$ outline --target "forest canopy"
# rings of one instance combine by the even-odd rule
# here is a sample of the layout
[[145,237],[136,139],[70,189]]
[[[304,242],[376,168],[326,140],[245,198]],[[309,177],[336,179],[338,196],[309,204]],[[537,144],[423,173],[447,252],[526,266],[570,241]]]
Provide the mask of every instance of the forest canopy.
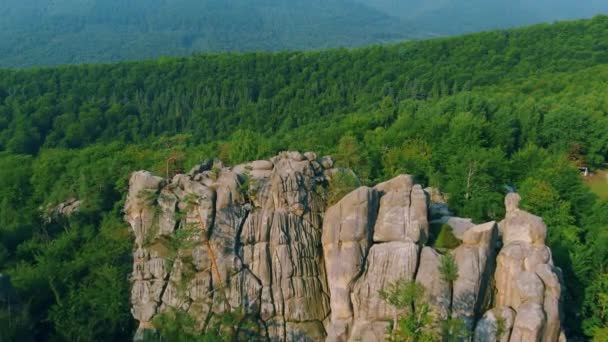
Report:
[[[166,159],[176,157],[176,168],[185,170],[207,158],[220,158],[230,164],[270,156],[281,150],[310,150],[334,156],[340,166],[352,168],[366,185],[403,173],[413,174],[419,182],[449,192],[450,206],[461,216],[479,221],[504,217],[503,200],[507,185],[521,192],[524,208],[544,217],[548,227],[548,243],[566,280],[566,324],[569,336],[597,336],[608,327],[605,297],[608,293],[608,203],[597,198],[583,182],[577,166],[602,169],[608,157],[608,17],[599,16],[594,19],[384,46],[311,52],[208,54],[184,58],[164,58],[143,62],[0,71],[0,271],[9,275],[22,305],[23,315],[0,315],[3,324],[16,328],[7,332],[9,339],[36,340],[120,340],[132,338],[133,322],[129,312],[129,277],[132,241],[121,212],[130,173],[143,168],[164,176]],[[45,212],[72,198],[82,202],[80,210],[68,218],[47,220]]]
[[532,1],[490,0],[298,0],[89,0],[4,0],[0,4],[0,67],[18,68],[47,65],[118,62],[165,56],[184,56],[205,52],[281,51],[352,47],[459,34],[563,20],[581,19],[608,12],[608,4],[603,0],[538,0]]

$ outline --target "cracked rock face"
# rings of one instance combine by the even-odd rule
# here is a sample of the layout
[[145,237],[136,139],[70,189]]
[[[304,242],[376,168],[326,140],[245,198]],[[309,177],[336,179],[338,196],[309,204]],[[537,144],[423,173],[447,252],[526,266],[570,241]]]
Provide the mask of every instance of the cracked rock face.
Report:
[[520,196],[515,193],[509,193],[504,201],[507,211],[505,219],[499,223],[504,245],[498,256],[495,276],[496,288],[496,294],[495,307],[500,308],[509,308],[515,311],[515,316],[510,341],[556,341],[560,338],[563,315],[561,306],[562,300],[561,292],[562,282],[561,270],[553,265],[550,249],[545,245],[545,240],[547,228],[541,218],[519,209]]
[[[378,292],[399,279],[420,282],[426,289],[427,300],[437,318],[457,317],[463,319],[477,341],[557,341],[561,330],[561,272],[552,265],[550,252],[544,244],[546,228],[540,219],[518,209],[517,198],[507,197],[508,216],[497,226],[495,222],[464,225],[461,233],[463,244],[454,250],[440,252],[427,245],[433,198],[408,176],[403,175],[372,187],[359,187],[329,208],[326,203],[328,183],[337,170],[331,157],[318,158],[315,153],[283,152],[273,158],[230,167],[218,162],[206,162],[170,179],[164,179],[143,171],[133,172],[125,208],[125,217],[135,237],[131,300],[132,314],[139,324],[136,340],[148,329],[154,330],[154,318],[171,308],[192,315],[202,332],[210,320],[230,310],[244,310],[259,326],[262,340],[283,341],[382,341],[397,314],[397,310],[382,299]],[[439,269],[442,253],[452,253],[459,270],[458,279],[450,286],[441,280]],[[505,247],[498,253],[499,227]]]
[[176,175],[170,182],[143,171],[132,174],[125,212],[135,237],[134,265],[132,277],[132,314],[140,323],[140,330],[151,328],[153,317],[169,308],[182,310],[191,314],[203,328],[210,316],[237,308],[259,317],[268,338],[279,340],[299,339],[303,336],[313,340],[326,337],[324,322],[330,315],[330,300],[322,248],[322,216],[325,210],[325,203],[321,196],[324,169],[315,159],[310,160],[300,153],[283,153],[271,160],[254,162],[229,168],[218,163],[210,169],[202,166],[195,168],[187,175]]

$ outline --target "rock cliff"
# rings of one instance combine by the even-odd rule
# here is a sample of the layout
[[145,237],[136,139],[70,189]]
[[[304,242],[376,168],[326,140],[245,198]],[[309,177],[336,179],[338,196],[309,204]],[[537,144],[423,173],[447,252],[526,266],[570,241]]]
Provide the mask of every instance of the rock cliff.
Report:
[[[220,161],[203,163],[187,173],[164,179],[141,170],[132,174],[124,215],[135,236],[131,299],[133,317],[140,322],[136,339],[140,339],[144,331],[154,329],[153,318],[171,308],[190,314],[202,331],[213,317],[229,310],[242,309],[257,321],[263,340],[284,341],[382,341],[397,311],[380,297],[379,291],[398,279],[417,281],[425,287],[428,301],[437,317],[457,317],[462,319],[476,341],[556,341],[564,336],[561,330],[561,271],[552,264],[550,249],[544,244],[546,227],[541,219],[519,209],[519,198],[515,193],[506,196],[507,215],[503,221],[475,225],[469,221],[451,217],[445,205],[435,200],[436,192],[426,191],[409,176],[403,175],[372,187],[359,187],[328,208],[327,192],[336,175],[347,171],[335,168],[330,157],[319,158],[313,153],[283,152],[271,158],[226,168]],[[440,252],[428,244],[430,233],[429,219],[435,216],[443,223],[458,222],[458,236],[463,244],[450,251],[460,271],[452,291],[439,275]]]

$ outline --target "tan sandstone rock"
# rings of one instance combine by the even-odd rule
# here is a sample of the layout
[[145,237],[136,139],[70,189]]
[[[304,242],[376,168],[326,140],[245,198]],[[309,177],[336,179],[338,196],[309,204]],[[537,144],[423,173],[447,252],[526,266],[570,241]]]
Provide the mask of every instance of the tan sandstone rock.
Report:
[[[519,209],[519,195],[509,194],[504,201],[508,213],[503,221],[475,225],[471,220],[452,217],[445,204],[429,201],[429,193],[437,201],[445,202],[445,195],[436,189],[428,189],[428,194],[409,175],[402,175],[372,187],[359,187],[327,209],[326,188],[337,173],[353,171],[335,168],[332,157],[319,158],[312,152],[286,151],[272,158],[229,167],[218,161],[200,164],[187,173],[164,179],[143,171],[133,173],[125,206],[125,218],[135,235],[131,297],[132,315],[140,324],[134,339],[144,338],[144,330],[152,330],[154,317],[171,308],[182,311],[192,316],[200,330],[227,311],[239,308],[254,317],[263,334],[260,338],[273,341],[384,341],[390,325],[400,313],[380,297],[380,291],[398,280],[416,281],[426,288],[426,299],[437,318],[460,317],[474,333],[474,341],[563,341],[562,286],[561,271],[553,265],[549,248],[545,245],[546,227],[540,218]],[[441,280],[439,269],[441,254],[427,244],[430,218],[452,222],[462,244],[451,252],[460,271],[450,293],[450,286]],[[497,256],[499,231],[503,246]]]

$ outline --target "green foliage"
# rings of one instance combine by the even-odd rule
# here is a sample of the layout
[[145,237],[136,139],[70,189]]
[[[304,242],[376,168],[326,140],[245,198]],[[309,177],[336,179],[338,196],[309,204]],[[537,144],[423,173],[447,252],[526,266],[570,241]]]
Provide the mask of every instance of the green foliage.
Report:
[[606,329],[608,326],[608,273],[601,274],[587,289],[586,292],[587,301],[585,306],[589,319],[585,322],[584,327],[587,334],[591,336],[599,336],[601,331]]
[[439,230],[436,236],[434,243],[434,247],[442,251],[450,250],[454,249],[460,245],[462,241],[455,237],[453,233],[453,228],[448,224],[443,224]]
[[587,177],[586,182],[592,191],[600,198],[604,200],[608,200],[608,170],[599,170],[595,172],[591,176]]
[[[153,323],[158,332],[158,337],[150,334],[144,339],[151,341],[164,340],[180,342],[193,341],[220,341],[219,336],[214,336],[209,339],[201,334],[199,329],[197,329],[197,323],[193,317],[182,311],[170,308],[169,310],[155,316]],[[217,337],[217,340],[212,338]]]
[[[466,327],[463,320],[449,317],[443,321],[434,316],[429,305],[425,300],[425,288],[418,283],[402,279],[388,285],[388,286],[380,291],[380,296],[387,302],[398,309],[399,314],[389,331],[389,336],[388,340],[393,341],[429,342],[436,341],[460,341],[464,338],[468,337],[470,333]],[[457,279],[457,269],[455,277],[451,275],[449,279]]]
[[382,165],[386,173],[387,178],[396,176],[402,174],[411,174],[419,184],[428,184],[428,177],[431,173],[432,169],[431,158],[432,153],[430,145],[424,140],[416,139],[418,140],[409,141],[405,143],[400,147],[388,149],[384,154],[382,160]]
[[156,207],[157,202],[158,198],[160,195],[156,190],[148,189],[143,189],[136,195],[139,205],[151,207]]
[[396,318],[392,327],[389,327],[389,341],[431,342],[435,341],[439,341],[439,337],[433,326],[435,322],[429,306],[423,299],[425,291],[424,287],[418,283],[404,280],[402,279],[388,285],[387,288],[380,291],[380,296],[386,301],[405,313]]
[[607,342],[608,340],[608,326],[604,327],[603,327],[595,329],[593,333],[593,342]]
[[357,176],[350,170],[340,170],[331,176],[327,190],[327,205],[331,206],[335,204],[339,201],[345,196],[360,186],[361,186],[361,183]]
[[194,223],[191,227],[187,227],[178,229],[173,233],[169,239],[169,247],[173,256],[180,249],[188,249],[194,247],[197,243],[198,239],[202,233],[201,232],[199,223]]
[[501,316],[497,316],[496,319],[496,335],[497,340],[500,340],[503,336],[503,335],[507,333],[506,319],[505,318]]
[[[151,6],[148,0],[131,0],[127,2],[116,0],[61,1],[39,0],[26,4],[17,0],[5,0],[0,5],[0,11],[6,15],[0,26],[0,51],[2,55],[0,66],[7,67],[103,62],[143,59],[160,56],[190,55],[202,51],[212,52],[311,49],[360,45],[416,38],[430,35],[418,27],[369,7],[359,1],[342,0],[323,2],[296,0],[285,2],[274,0],[253,3],[245,0],[233,0],[228,3],[217,0],[203,0],[157,1]],[[160,67],[174,64],[174,59],[163,57],[154,62]],[[49,44],[52,36],[55,41],[54,45]]]
[[[338,143],[337,149],[334,155],[337,163],[340,166],[354,171],[359,178],[365,180],[369,180],[371,170],[371,166],[366,155],[367,153],[366,149],[361,145],[358,138],[350,134],[348,134],[341,137]],[[347,177],[343,171],[339,177]]]
[[467,328],[465,324],[464,320],[460,319],[450,318],[442,322],[441,326],[442,336],[442,342],[457,342],[465,340],[472,334]]
[[439,271],[442,281],[451,284],[458,279],[459,274],[458,265],[457,265],[453,256],[451,253],[447,253],[442,255],[440,259]]
[[423,286],[416,282],[410,282],[403,280],[399,280],[388,285],[387,288],[381,290],[379,294],[381,298],[397,308],[412,310],[417,302],[421,300],[424,294],[425,290]]
[[27,310],[19,306],[17,307],[12,307],[9,305],[0,305],[0,326],[4,327],[0,331],[0,341],[21,341],[23,342],[34,341],[33,336],[32,329],[34,325],[31,321]]
[[157,330],[157,334],[149,334],[145,340],[150,342],[159,340],[164,341],[188,342],[193,341],[200,342],[245,341],[254,341],[261,340],[262,332],[257,323],[238,309],[218,316],[212,316],[204,322],[198,322],[191,316],[183,311],[170,308],[164,312],[155,316],[153,323]]
[[238,187],[240,192],[247,198],[252,191],[252,189],[256,189],[257,187],[256,181],[252,179],[250,174],[248,172],[243,175],[242,179],[239,179],[239,183]]
[[[0,71],[0,269],[11,276],[20,297],[29,299],[27,310],[35,340],[87,339],[92,340],[126,340],[132,336],[134,325],[129,313],[129,282],[132,241],[121,211],[131,171],[145,169],[164,176],[167,158],[181,155],[177,168],[185,169],[209,155],[233,162],[269,156],[281,150],[315,151],[320,155],[335,155],[339,166],[350,166],[363,175],[364,184],[373,184],[399,173],[411,173],[421,182],[448,192],[450,209],[477,222],[503,218],[505,185],[515,186],[522,195],[522,207],[545,218],[554,261],[564,272],[566,325],[570,335],[590,337],[605,326],[600,298],[606,291],[603,278],[608,271],[608,203],[600,201],[582,181],[575,164],[584,161],[592,170],[601,166],[608,158],[608,109],[604,95],[608,81],[608,20],[601,16],[591,20],[379,47],[329,51],[196,56],[192,58],[21,71]],[[39,209],[72,198],[83,202],[80,212],[61,222],[44,222]],[[350,172],[340,172],[326,187],[330,205],[361,184]],[[445,233],[438,245],[453,248],[455,240]],[[161,241],[169,251],[171,241]],[[218,178],[219,167],[210,172]]]
[[221,168],[217,166],[214,165],[211,170],[210,172],[210,176],[212,180],[216,180],[218,179],[221,172]]
[[[529,2],[466,0],[428,2],[419,0],[396,1],[376,0],[289,1],[269,0],[258,2],[243,0],[203,0],[155,1],[152,6],[148,0],[89,0],[85,1],[17,0],[3,0],[0,4],[0,13],[4,14],[0,27],[0,67],[13,67],[104,62],[144,59],[159,56],[189,55],[203,51],[219,52],[234,51],[279,51],[299,49],[316,49],[332,47],[348,47],[463,33],[559,20],[583,18],[608,11],[608,6],[602,1],[587,1],[574,3],[569,0],[545,0]],[[477,52],[492,57],[494,64],[504,56],[520,57],[516,52],[499,50],[500,42],[491,50]],[[163,57],[154,62],[161,68],[176,63],[172,58]],[[442,84],[435,86],[434,93],[444,93],[449,86]],[[603,60],[601,54],[591,57]],[[75,135],[86,134],[76,130]]]

